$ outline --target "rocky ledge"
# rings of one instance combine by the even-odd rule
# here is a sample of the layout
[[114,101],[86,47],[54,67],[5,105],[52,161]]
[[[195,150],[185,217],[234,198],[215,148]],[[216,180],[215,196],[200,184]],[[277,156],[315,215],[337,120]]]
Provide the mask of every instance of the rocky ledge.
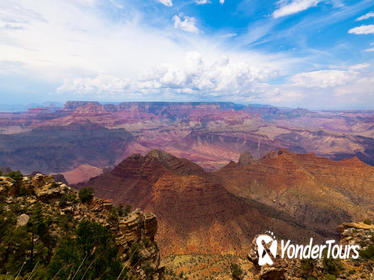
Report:
[[[16,227],[23,227],[29,226],[30,217],[33,209],[38,205],[42,210],[43,216],[48,216],[50,221],[48,229],[49,233],[58,239],[63,235],[62,230],[57,221],[64,217],[76,224],[86,220],[95,222],[111,230],[113,236],[119,252],[119,258],[126,273],[135,279],[160,279],[163,274],[163,269],[160,265],[160,257],[158,247],[154,240],[155,235],[157,231],[157,220],[155,215],[151,213],[144,213],[138,209],[131,211],[129,207],[124,210],[114,206],[111,201],[101,199],[93,197],[88,203],[81,202],[77,191],[74,190],[65,184],[60,182],[56,182],[52,176],[37,174],[17,181],[7,176],[0,176],[0,196],[4,198],[5,211],[12,209],[17,208]],[[18,194],[14,194],[15,189]]]

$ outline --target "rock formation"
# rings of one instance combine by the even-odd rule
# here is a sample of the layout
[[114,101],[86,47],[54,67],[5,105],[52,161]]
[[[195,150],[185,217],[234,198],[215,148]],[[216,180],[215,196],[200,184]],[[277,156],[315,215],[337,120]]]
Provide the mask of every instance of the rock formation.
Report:
[[327,237],[337,237],[335,229],[340,224],[346,221],[374,218],[372,210],[374,206],[374,167],[366,164],[355,158],[338,161],[334,161],[311,154],[296,154],[282,149],[267,154],[262,158],[245,165],[241,163],[232,163],[223,168],[216,173],[221,179],[227,189],[234,194],[245,199],[253,199],[287,214],[297,222]]
[[245,200],[237,197],[226,190],[222,184],[222,180],[213,174],[208,173],[197,165],[185,159],[180,159],[159,150],[149,152],[145,157],[138,154],[130,156],[109,172],[94,178],[78,187],[91,186],[99,196],[113,200],[117,204],[130,204],[153,212],[157,215],[159,223],[159,230],[156,237],[162,254],[205,253],[245,253],[250,243],[251,237],[258,233],[268,230],[276,231],[280,235],[294,239],[301,240],[306,236],[313,236],[317,239],[322,238],[319,234],[308,230],[298,225],[285,215],[261,203],[251,200]]
[[[158,226],[157,220],[155,215],[151,213],[145,213],[137,209],[134,211],[122,214],[114,215],[118,209],[114,207],[111,201],[95,198],[88,204],[79,202],[78,193],[63,183],[55,181],[51,175],[44,175],[39,173],[32,177],[24,177],[21,185],[24,190],[25,194],[16,196],[8,195],[10,191],[18,183],[10,177],[0,176],[0,193],[1,197],[7,196],[5,203],[5,209],[9,209],[13,207],[18,207],[17,227],[26,227],[30,222],[30,215],[35,207],[41,207],[43,215],[49,217],[52,222],[48,227],[51,234],[57,238],[62,235],[62,229],[58,223],[65,215],[72,223],[77,224],[87,220],[96,222],[111,230],[118,248],[119,258],[127,272],[138,279],[149,279],[146,273],[152,272],[152,279],[159,279],[164,271],[160,266],[160,255],[157,245],[154,241]],[[136,253],[134,248],[136,248],[137,262],[132,261],[131,255]],[[143,270],[146,264],[148,271]],[[1,243],[0,250],[3,250],[2,245]]]

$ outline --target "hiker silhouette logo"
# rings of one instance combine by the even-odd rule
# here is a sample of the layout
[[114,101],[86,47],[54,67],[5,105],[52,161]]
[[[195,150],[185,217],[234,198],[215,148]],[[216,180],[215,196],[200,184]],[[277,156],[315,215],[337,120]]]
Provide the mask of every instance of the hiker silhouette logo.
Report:
[[256,245],[257,243],[259,261],[258,262],[259,265],[262,266],[266,264],[271,265],[273,265],[273,261],[272,257],[276,258],[277,254],[277,250],[278,244],[277,240],[273,237],[267,234],[262,234],[264,235],[259,235],[256,240]]

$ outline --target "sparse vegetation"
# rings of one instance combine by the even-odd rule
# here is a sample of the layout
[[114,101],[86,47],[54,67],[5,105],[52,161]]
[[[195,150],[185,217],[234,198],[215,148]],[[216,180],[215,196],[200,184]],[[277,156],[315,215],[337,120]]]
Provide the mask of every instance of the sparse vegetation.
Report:
[[51,278],[56,275],[61,279],[68,279],[72,270],[76,279],[96,279],[99,275],[101,279],[115,279],[119,274],[122,268],[118,258],[116,245],[110,232],[98,223],[85,220],[80,223],[76,231],[76,238],[62,240],[48,267],[48,274]]
[[[339,273],[342,269],[343,268],[340,260],[338,259],[329,258],[325,255],[327,255],[326,250],[323,259],[323,269],[326,274],[326,278],[329,274],[334,276],[334,277],[339,274]],[[333,279],[335,278],[330,278]],[[328,277],[327,279],[329,279]]]
[[372,224],[372,221],[369,219],[365,219],[364,222],[365,224],[370,225]]
[[316,262],[315,260],[311,259],[304,259],[302,260],[301,261],[301,269],[304,276],[305,277],[309,277],[306,279],[311,280],[314,278],[311,275],[313,272]]
[[369,245],[367,249],[363,250],[360,251],[360,256],[364,259],[370,260],[374,260],[374,245]]
[[142,266],[142,270],[143,270],[146,276],[146,280],[152,280],[153,278],[154,269],[153,268],[148,261],[147,263],[146,261],[146,264]]
[[94,196],[94,190],[90,187],[85,187],[79,190],[79,198],[82,203],[87,203],[87,204],[91,202]]
[[132,209],[130,205],[126,205],[126,207],[124,211],[124,215],[128,215],[130,213]]
[[232,277],[234,280],[238,280],[242,279],[243,275],[243,271],[242,270],[238,264],[232,264],[231,267],[231,271]]
[[139,244],[135,243],[134,242],[131,246],[129,254],[130,258],[130,262],[133,266],[137,264],[140,260],[139,249]]
[[25,193],[23,188],[22,187],[23,174],[19,171],[12,171],[8,173],[7,172],[6,176],[12,178],[15,182],[14,186],[13,184],[13,188],[11,191],[12,195],[19,196],[17,195],[21,195]]
[[[50,219],[54,217],[49,217],[50,214],[44,213],[40,204],[36,203],[30,214],[30,220],[26,226],[16,227],[16,221],[17,213],[13,211],[5,211],[4,204],[0,204],[0,274],[9,273],[13,275],[19,274],[19,279],[26,279],[33,273],[33,279],[51,279],[55,276],[59,279],[68,279],[72,271],[76,275],[77,279],[81,279],[86,272],[84,279],[96,279],[99,275],[101,279],[115,279],[119,274],[121,267],[117,254],[117,248],[113,238],[108,230],[102,226],[96,223],[88,221],[84,221],[80,223],[75,231],[71,231],[71,226],[69,234],[62,236],[59,240],[49,234]],[[68,223],[68,219],[61,217],[61,224]]]
[[336,280],[336,276],[331,274],[327,274],[327,276],[326,274],[324,280]]
[[67,193],[69,194],[65,194],[61,197],[60,202],[60,207],[64,207],[67,206],[68,203],[72,203],[76,202],[76,195],[73,193]]
[[7,172],[6,176],[11,178],[16,181],[16,184],[19,185],[22,183],[23,178],[23,174],[19,171],[12,171],[8,173]]
[[[74,280],[78,279],[91,280],[99,279],[108,280],[119,280],[136,279],[139,269],[143,270],[148,280],[152,280],[158,266],[153,263],[145,262],[142,252],[145,243],[150,248],[156,248],[154,242],[142,236],[140,240],[132,240],[131,248],[127,247],[121,247],[123,251],[119,252],[111,227],[105,227],[110,220],[125,215],[124,207],[109,207],[94,213],[94,204],[83,207],[79,202],[88,203],[94,200],[102,203],[103,201],[93,197],[93,190],[85,189],[78,194],[62,186],[59,194],[44,193],[46,199],[39,199],[36,190],[31,188],[31,180],[23,178],[19,172],[10,173],[13,180],[0,180],[0,233],[0,279],[19,280],[35,279],[42,280],[52,279],[59,280]],[[13,187],[17,184],[32,191],[24,194],[13,195]],[[120,258],[130,260],[134,267],[121,263]],[[45,183],[54,188],[61,186],[50,181]],[[63,211],[67,209],[67,214]]]

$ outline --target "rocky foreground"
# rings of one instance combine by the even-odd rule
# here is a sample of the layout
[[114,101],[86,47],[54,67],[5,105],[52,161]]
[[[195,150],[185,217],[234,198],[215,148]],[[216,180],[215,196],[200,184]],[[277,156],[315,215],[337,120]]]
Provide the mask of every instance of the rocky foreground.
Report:
[[157,221],[155,215],[148,213],[144,213],[139,210],[131,211],[129,207],[125,209],[114,207],[111,202],[93,197],[89,192],[79,194],[63,183],[57,182],[50,176],[39,174],[24,178],[21,173],[13,172],[7,176],[0,176],[0,275],[7,275],[7,279],[158,279],[162,278],[163,270],[160,266],[160,257],[158,247],[154,240],[157,229]]
[[341,279],[374,279],[374,227],[368,220],[363,223],[345,223],[338,227],[341,236],[340,244],[359,244],[361,248],[359,260],[334,260],[324,257],[316,261],[302,260],[276,259],[273,266],[259,266],[256,247],[254,241],[243,248],[247,253],[243,255],[198,254],[168,255],[161,263],[159,250],[155,240],[158,224],[156,216],[151,213],[145,213],[137,209],[131,212],[130,207],[123,208],[114,206],[111,201],[93,197],[89,189],[82,189],[78,192],[61,182],[56,182],[53,177],[38,173],[32,176],[23,177],[19,172],[12,172],[4,176],[0,176],[0,279],[123,279],[226,279],[299,280],[303,279],[314,280],[324,279],[328,280]]

